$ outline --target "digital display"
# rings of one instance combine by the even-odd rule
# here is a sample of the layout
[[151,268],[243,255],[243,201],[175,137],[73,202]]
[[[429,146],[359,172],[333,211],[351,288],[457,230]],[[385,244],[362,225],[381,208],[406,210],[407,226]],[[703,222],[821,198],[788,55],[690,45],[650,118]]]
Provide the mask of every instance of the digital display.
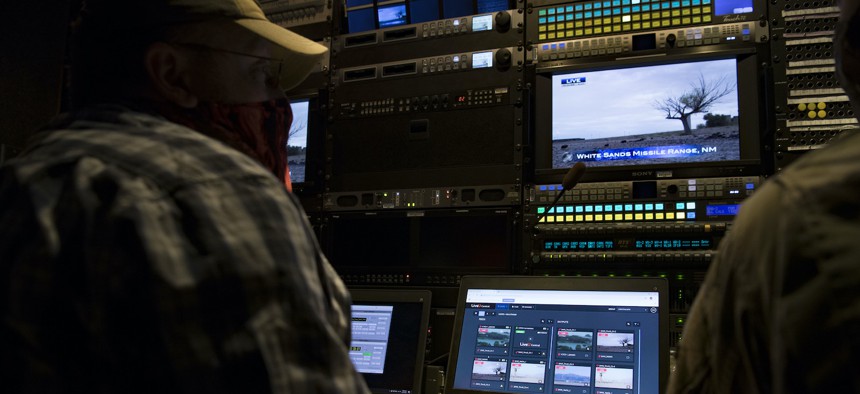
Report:
[[595,71],[586,71],[553,75],[551,92],[552,168],[568,168],[575,162],[585,162],[589,167],[730,161],[740,159],[740,139],[737,66],[735,58]]
[[476,16],[472,18],[472,31],[476,32],[477,31],[484,31],[491,30],[493,26],[493,15],[479,15],[481,16]]
[[736,216],[740,207],[740,204],[708,204],[706,207],[706,215],[711,216]]
[[400,4],[390,5],[384,6],[380,6],[377,11],[378,15],[379,27],[382,28],[406,24],[407,22],[407,15],[405,2]]
[[477,52],[472,54],[472,68],[489,68],[493,66],[493,53],[491,50],[486,52]]
[[732,14],[753,13],[753,0],[714,0],[715,10],[715,15],[718,16]]
[[293,118],[288,135],[287,146],[287,158],[289,167],[290,177],[292,182],[305,182],[305,174],[308,133],[309,109],[309,99],[295,100],[290,102]]

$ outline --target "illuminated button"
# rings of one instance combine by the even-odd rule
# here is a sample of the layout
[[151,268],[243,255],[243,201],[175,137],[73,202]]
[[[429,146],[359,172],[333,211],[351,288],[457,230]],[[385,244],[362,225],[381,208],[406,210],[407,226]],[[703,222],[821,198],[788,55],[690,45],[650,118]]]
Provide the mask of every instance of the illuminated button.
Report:
[[816,118],[817,114],[815,111],[809,111],[807,115],[810,119],[812,119]]
[[708,14],[712,13],[711,12],[711,8],[710,6],[706,6],[702,8],[703,12],[703,13]]
[[685,205],[684,203],[680,202],[678,203],[676,203],[676,209],[684,209]]
[[799,105],[798,103],[797,109],[800,111],[806,111],[807,105],[804,103],[800,103]]
[[643,220],[643,214],[639,213],[634,214],[635,220]]
[[574,207],[572,206],[566,206],[565,208],[565,212],[568,213],[573,213],[574,211]]
[[584,211],[583,206],[576,206],[575,208],[575,212],[578,213],[582,213]]
[[685,217],[685,213],[683,212],[676,212],[676,216],[675,214],[676,219],[683,219]]
[[583,221],[583,215],[575,215],[575,220],[576,222],[580,222]]
[[611,205],[605,205],[603,208],[604,211],[608,212],[612,212],[613,210],[613,206]]
[[622,16],[622,22],[631,22],[631,16],[629,15],[626,15]]
[[546,34],[539,34],[539,40],[546,40],[547,38],[546,39]]
[[821,118],[825,118],[827,115],[826,111],[822,110],[818,111],[818,117]]
[[666,219],[673,220],[675,216],[674,212],[670,212],[666,213]]
[[692,23],[696,24],[697,23],[701,23],[701,17],[700,17],[697,16],[692,18]]
[[633,214],[624,214],[624,219],[629,221],[632,220],[633,220]]
[[645,208],[643,208],[647,211],[652,211],[654,209],[654,205],[652,204],[645,204]]
[[542,214],[547,210],[543,207],[538,207],[537,210],[537,214]]
[[616,205],[615,204],[614,209],[616,212],[621,212],[623,210],[622,205]]
[[550,216],[546,217],[547,221],[551,223],[555,222],[555,216]]
[[635,204],[635,211],[642,211],[643,209],[643,205],[641,204]]
[[585,212],[592,212],[594,211],[594,207],[590,205],[586,206],[585,207]]
[[593,215],[585,215],[585,221],[593,221]]
[[547,10],[545,9],[540,9],[539,12],[539,16],[546,15]]
[[600,214],[596,215],[595,216],[595,221],[603,221],[604,215]]
[[547,10],[548,15],[554,15],[556,11],[555,8],[551,8]]
[[590,35],[592,34],[592,30],[591,28],[587,28],[584,30],[584,34],[586,35]]
[[701,7],[693,7],[692,10],[692,14],[697,15],[701,14]]
[[691,10],[689,9],[685,9],[681,10],[681,15],[686,16],[690,15],[691,14]]
[[624,206],[624,211],[632,211],[633,209],[633,205],[631,204],[627,204],[625,205]]
[[603,206],[599,205],[598,205],[594,207],[594,211],[597,212],[603,212]]
[[694,202],[687,202],[686,204],[686,208],[689,209],[695,209],[696,207],[696,203]]
[[665,218],[665,214],[663,213],[656,213],[655,216],[656,219],[659,220],[663,220]]
[[555,215],[556,221],[557,222],[564,222],[564,216],[558,215],[556,217]]
[[618,221],[623,220],[623,215],[621,214],[615,214],[614,216],[614,220]]
[[645,216],[645,220],[654,220],[654,214],[652,213],[646,213]]
[[664,208],[664,204],[662,203],[659,203],[655,204],[655,209],[658,210],[663,210]]
[[826,109],[827,105],[825,104],[827,103],[821,102],[817,104],[817,108],[820,110]]
[[555,39],[556,37],[556,33],[549,33],[547,36],[548,39]]
[[711,15],[703,15],[702,19],[704,23],[706,23],[711,22],[712,18]]
[[687,215],[687,219],[695,219],[696,217],[696,216],[695,212],[688,212]]
[[565,217],[565,221],[568,222],[573,222],[574,218],[573,220],[573,215],[566,215]]

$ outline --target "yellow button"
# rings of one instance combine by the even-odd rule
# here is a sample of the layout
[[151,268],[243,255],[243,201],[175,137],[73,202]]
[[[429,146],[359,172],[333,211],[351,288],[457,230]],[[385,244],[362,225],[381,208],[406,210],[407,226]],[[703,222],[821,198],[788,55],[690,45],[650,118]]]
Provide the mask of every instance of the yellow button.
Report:
[[542,41],[547,39],[546,36],[546,34],[539,34],[539,40]]
[[583,31],[582,29],[579,29],[575,30],[575,32],[577,36],[581,36],[583,35]]
[[585,26],[587,27],[591,27],[593,25],[593,21],[592,20],[589,20],[585,21]]
[[556,29],[556,25],[550,25],[549,27],[548,25],[548,30],[551,31],[555,31]]
[[703,15],[703,22],[708,23],[709,21],[710,23],[712,19],[711,15],[707,14],[705,15]]
[[692,13],[695,14],[701,14],[701,8],[699,7],[693,7],[692,9]]
[[596,214],[595,217],[595,221],[603,221],[603,215],[601,214]]
[[807,115],[810,119],[812,119],[816,118],[817,115],[815,111],[809,111]]
[[594,33],[592,33],[593,29],[591,28],[587,28],[584,30],[584,34],[586,35],[590,35]]
[[598,27],[594,28],[595,35],[596,34],[601,34],[603,29],[601,27]]
[[593,215],[585,215],[585,221],[593,221]]
[[662,15],[663,18],[667,18],[671,16],[671,12],[669,11],[663,11],[661,15]]
[[575,218],[576,221],[579,222],[583,221],[583,215],[576,215]]
[[692,18],[692,23],[701,23],[701,17],[700,17],[697,16]]
[[612,18],[612,22],[618,24],[616,23],[621,23],[622,21],[620,16],[617,16]]
[[711,8],[710,6],[706,6],[704,7],[703,8],[703,13],[710,14],[711,10]]
[[676,17],[676,16],[680,16],[681,15],[680,10],[672,10],[671,12],[671,16]]
[[651,26],[651,22],[643,22],[642,27],[643,25],[643,29],[649,29]]
[[687,17],[683,18],[682,19],[682,23],[685,24],[690,24],[691,22],[691,18]]
[[632,29],[637,30],[641,29],[641,23],[633,23],[632,25]]
[[681,24],[681,22],[680,18],[673,18],[672,20],[672,24],[677,26]]
[[639,213],[638,213],[634,215],[636,221],[637,220],[643,220],[643,214]]
[[654,220],[654,214],[652,213],[646,213],[645,216],[645,220]]
[[659,220],[663,220],[665,216],[664,217],[664,213],[656,213],[655,216],[656,219]]
[[647,13],[643,13],[642,15],[642,19],[645,20],[649,20],[651,19],[651,15]]
[[548,39],[555,39],[556,37],[556,33],[552,33],[548,34]]
[[547,222],[553,223],[554,221],[555,223],[555,216],[548,216],[547,218],[546,216]]
[[826,103],[822,102],[821,102],[817,104],[817,108],[820,110],[826,109],[827,105]]
[[565,221],[568,222],[573,222],[574,218],[573,220],[573,215],[568,215],[565,217]]
[[614,220],[619,221],[623,220],[623,214],[615,214],[614,216]]
[[573,37],[574,35],[574,31],[570,30],[572,31],[567,31],[566,33],[566,37]]
[[628,220],[633,220],[633,214],[632,214],[626,213],[628,214],[624,214],[624,219],[630,221]]
[[541,25],[540,27],[539,25],[539,32],[544,32],[546,31],[546,27],[545,25]]
[[827,115],[826,111],[822,110],[819,110],[818,113],[818,117],[821,118],[825,118]]
[[603,24],[611,24],[611,18],[604,18],[603,20]]
[[632,21],[640,21],[641,19],[641,15],[639,14],[634,14],[632,17]]
[[583,27],[583,22],[581,21],[576,21],[575,23],[575,27],[580,28],[578,27]]
[[805,111],[807,107],[805,103],[800,103],[799,105],[798,103],[797,109],[800,111]]
[[674,214],[673,212],[670,212],[666,213],[666,219],[667,219],[671,220],[674,219]]
[[[558,23],[556,26],[557,29],[559,30],[563,30],[565,28],[565,24],[563,23]],[[576,22],[579,23],[581,22]]]
[[681,14],[684,15],[689,15],[691,14],[691,10],[687,9],[683,9],[682,11],[681,9]]

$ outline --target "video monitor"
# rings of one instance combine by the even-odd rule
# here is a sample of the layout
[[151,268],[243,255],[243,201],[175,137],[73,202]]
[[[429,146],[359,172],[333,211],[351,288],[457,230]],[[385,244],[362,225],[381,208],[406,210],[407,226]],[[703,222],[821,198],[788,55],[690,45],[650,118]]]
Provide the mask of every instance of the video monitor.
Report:
[[485,13],[502,11],[510,9],[509,8],[508,0],[477,0],[477,13]]
[[407,24],[407,18],[406,3],[397,3],[399,4],[380,5],[377,10],[379,28],[383,28]]
[[295,183],[305,182],[306,176],[306,165],[308,134],[309,116],[309,99],[302,99],[298,100],[291,100],[290,103],[293,115],[293,120],[289,131],[287,143],[287,156],[291,181]]
[[683,62],[602,70],[587,70],[558,73],[551,76],[551,111],[552,169],[570,168],[575,162],[583,162],[589,167],[628,166],[639,165],[736,161],[741,159],[741,141],[739,119],[738,70],[736,59],[731,58]]
[[462,278],[454,326],[454,338],[449,359],[447,392],[453,394],[486,392],[503,393],[649,394],[662,392],[667,382],[668,370],[668,283],[662,279],[638,278],[597,278],[490,276],[467,276]]
[[353,301],[351,308],[351,323],[352,335],[349,354],[351,360],[357,371],[362,374],[372,393],[387,393],[410,394],[420,393],[423,381],[424,355],[428,327],[431,298],[430,290],[415,290],[354,288],[350,290]]

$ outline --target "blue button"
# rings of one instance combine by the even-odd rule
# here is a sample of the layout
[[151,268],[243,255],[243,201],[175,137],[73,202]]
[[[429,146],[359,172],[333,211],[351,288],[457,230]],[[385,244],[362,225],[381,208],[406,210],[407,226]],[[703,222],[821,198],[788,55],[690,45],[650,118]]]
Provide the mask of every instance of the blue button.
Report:
[[545,191],[547,190],[547,186],[545,185],[540,185],[539,188],[540,191]]
[[654,205],[652,204],[645,204],[645,210],[648,211],[652,211],[654,209]]
[[583,207],[581,206],[576,206],[576,208],[575,208],[577,213],[579,213],[583,212]]
[[631,204],[627,204],[624,206],[624,210],[627,211],[632,211],[633,209],[633,205]]
[[598,205],[594,207],[596,213],[597,212],[603,212],[603,206],[599,205]]
[[622,205],[616,205],[615,204],[614,209],[616,212],[620,212],[623,211]]
[[545,212],[545,208],[543,207],[538,207],[537,209],[537,213],[539,214],[543,214]]
[[643,205],[641,204],[635,204],[635,211],[642,211],[643,209]]
[[686,204],[678,202],[680,203],[676,203],[676,209],[684,209]]
[[613,206],[611,205],[605,205],[604,208],[605,211],[608,212],[612,212],[613,210]]
[[585,206],[585,212],[593,212],[593,206],[589,205],[587,206]]
[[695,212],[687,212],[687,219],[695,219],[696,217],[696,216]]
[[574,208],[572,207],[574,206],[566,206],[565,209],[566,213],[573,213]]
[[755,189],[753,188],[755,187],[754,183],[747,183],[746,185],[746,189],[749,190]]
[[659,203],[655,205],[656,210],[664,210],[664,205],[663,203]]

